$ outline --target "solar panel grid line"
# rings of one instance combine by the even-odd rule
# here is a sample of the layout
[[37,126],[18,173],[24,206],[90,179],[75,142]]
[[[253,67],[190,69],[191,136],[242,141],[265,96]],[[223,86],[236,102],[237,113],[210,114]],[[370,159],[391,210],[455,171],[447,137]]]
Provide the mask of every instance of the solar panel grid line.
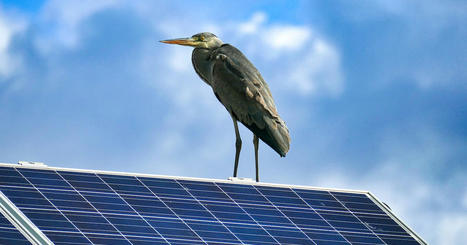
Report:
[[[217,201],[222,203],[224,201]],[[214,200],[209,200],[212,201],[214,202]],[[133,196],[137,196],[139,195],[135,195]],[[302,209],[306,209],[308,208],[304,208]],[[205,191],[208,192],[210,191]],[[346,211],[341,211],[344,212]],[[379,214],[382,215],[384,214]],[[129,193],[128,195],[130,195]],[[174,196],[174,198],[175,198],[175,197]],[[336,202],[337,202],[337,201],[336,200]],[[298,208],[298,207],[297,206],[297,208]]]
[[[248,215],[248,212],[244,212],[246,211],[242,209],[241,208],[237,203],[236,205],[235,201],[233,205],[238,208],[241,212],[247,214],[250,218],[254,223],[250,224],[250,223],[247,225],[252,226],[257,226],[258,224],[259,223],[254,220],[254,217],[251,217],[251,215]],[[213,185],[216,189],[217,191],[221,191],[221,193],[224,193],[223,190],[216,186],[216,183],[213,183]],[[232,223],[231,222],[233,221],[227,222],[229,221],[222,221],[230,227]],[[271,237],[269,234],[265,233],[266,235],[266,237]],[[230,198],[226,195],[230,202],[232,201],[231,198]],[[238,234],[242,234],[241,232],[237,231],[235,232]],[[260,227],[260,230],[264,230],[264,229]],[[197,198],[199,198],[198,195]],[[241,220],[238,221],[241,222]],[[249,240],[244,240],[247,241]]]
[[[303,204],[303,207],[296,207],[297,209],[301,209],[305,210],[309,208],[307,207],[310,205],[306,205],[306,202],[304,206]],[[281,204],[277,204],[275,205],[279,207],[283,206],[288,207],[285,205]],[[279,196],[269,195],[267,196],[274,197],[281,197]],[[342,211],[344,210],[340,211],[341,212],[345,213],[346,212],[348,211]],[[338,210],[334,210],[337,212],[339,212]],[[319,210],[317,207],[316,210]],[[326,210],[325,208],[324,210]],[[382,213],[381,215],[383,215]]]
[[339,199],[334,196],[332,192],[329,192],[331,195],[332,196],[347,209],[350,213],[367,227],[374,235],[380,239],[382,243],[387,245],[386,242],[385,243],[383,239],[382,239],[369,227],[358,218],[357,215],[356,215],[342,203]]
[[[256,241],[257,242],[259,241],[252,238],[249,239],[245,239],[245,241],[244,242],[242,238],[241,241],[247,244],[250,244]],[[278,244],[274,242],[269,242],[261,241],[261,244]],[[250,234],[246,233],[236,232],[236,234],[243,235],[249,236],[248,235]],[[231,228],[236,224],[228,224],[229,229],[233,229]],[[260,237],[256,235],[253,237],[257,238]],[[271,236],[262,236],[265,238],[269,237]],[[235,244],[239,244],[237,241],[236,243],[232,243]],[[205,224],[204,224],[206,226],[210,226]],[[238,225],[243,225],[241,224],[240,224]],[[255,227],[251,228],[254,229],[254,228]],[[221,231],[220,233],[222,233]],[[226,223],[227,225],[227,222]]]
[[[232,225],[239,225],[252,226],[252,227],[255,225],[249,224],[238,223],[230,222],[224,222],[225,224]],[[275,226],[269,226],[267,227],[276,228],[285,228],[287,227]],[[203,222],[212,223],[216,223],[213,221],[202,221]],[[199,221],[201,220],[187,220],[190,221]]]
[[254,220],[257,225],[261,227],[261,229],[262,229],[270,236],[279,244],[281,243],[271,234],[257,221],[247,212],[246,212],[244,208],[243,208],[227,193],[216,183],[214,181],[214,185],[218,188],[234,203],[253,220]]
[[[367,233],[351,232],[347,232],[349,233],[353,233],[358,235],[359,234],[365,235]],[[283,228],[285,227],[275,226],[269,226],[267,227],[278,228]],[[242,224],[240,223],[230,223],[233,224]],[[77,211],[78,213],[82,213],[81,211]],[[329,230],[321,230],[324,231],[331,231]],[[89,232],[86,232],[87,235]],[[306,228],[303,229],[306,230]],[[226,223],[228,223],[227,221]]]
[[[86,191],[84,192],[90,193],[94,193],[98,194],[100,192],[96,192]],[[42,191],[42,189],[47,190],[55,190],[53,189],[49,189],[41,188]],[[337,211],[337,210],[334,212],[346,212],[344,211]],[[26,187],[16,187],[19,188],[28,188]],[[132,195],[135,196],[141,196],[139,195]],[[384,215],[382,214],[375,214],[378,215]],[[254,205],[256,204],[252,204],[250,205]],[[315,210],[319,210],[321,209],[317,209]],[[321,210],[325,210],[327,209],[323,209]],[[299,208],[301,207],[296,207]],[[304,209],[306,209],[305,207]]]
[[[198,240],[204,244],[207,244],[209,242],[204,239],[200,240],[202,239]],[[196,242],[196,240],[188,239],[183,239],[186,241],[191,241]],[[178,229],[172,229],[176,231]],[[189,226],[189,224],[186,225]],[[179,230],[182,231],[184,230]]]
[[201,201],[204,205],[207,208],[217,217],[222,221],[225,222],[243,222],[254,223],[254,220],[251,219],[247,213],[243,212],[239,207],[234,204],[224,203],[216,203],[205,201]]
[[[85,212],[81,211],[65,211],[68,212],[74,212],[82,214],[85,214]],[[243,223],[224,222],[226,223],[233,224],[233,225],[238,224],[236,225],[240,225]],[[202,221],[204,220],[199,220],[189,219],[187,220],[194,221]],[[282,228],[284,227],[277,226],[275,227]],[[149,217],[143,216],[144,218],[148,218]],[[127,216],[123,214],[122,214],[121,216]],[[203,221],[206,222],[212,222],[210,221]],[[86,232],[87,235],[90,232]],[[47,209],[42,209],[45,210],[49,210]],[[111,215],[115,215],[117,214],[113,214]],[[35,220],[39,220],[41,219],[37,219]],[[270,226],[273,227],[275,226]]]
[[[46,244],[47,240],[47,236],[43,238],[42,241],[33,234],[29,234],[25,230],[21,230],[20,228],[26,226],[19,221],[15,221],[15,215],[11,213],[5,206],[7,201],[6,197],[0,190],[0,195],[2,200],[0,202],[0,243],[9,243],[14,240],[15,244],[27,244],[31,243],[40,244]],[[39,233],[36,235],[40,235]]]
[[[322,214],[327,214],[325,213],[333,214],[333,216],[336,216],[336,211],[325,211],[316,209],[317,213]],[[343,223],[350,222],[354,222],[352,221],[346,220],[342,220]],[[375,216],[380,214],[378,213],[367,214]],[[303,194],[304,193],[300,191],[301,194],[298,193],[299,196],[301,197]],[[327,221],[328,220],[332,220],[329,217],[325,217]],[[361,223],[358,219],[356,223],[362,224]],[[310,199],[306,199],[307,204],[309,200]],[[357,219],[353,218],[351,218],[355,220]],[[329,216],[328,214],[325,216]],[[365,229],[367,230],[366,226]],[[334,199],[334,197],[331,198]],[[330,194],[329,195],[330,197]]]
[[298,213],[294,214],[292,214],[292,208],[281,208],[285,214],[291,218],[294,222],[298,224],[304,229],[321,229],[334,230],[334,227],[318,215],[318,213],[310,211],[305,212],[303,211],[302,210],[303,214]]
[[[44,220],[45,221],[50,219],[37,219],[36,217],[35,221],[39,221]],[[46,231],[55,231],[53,230],[43,229]],[[74,232],[72,231],[66,231],[66,230],[63,232]],[[83,213],[81,212],[78,213],[81,215],[83,215]],[[90,232],[85,232],[88,233]]]
[[49,199],[50,199],[50,198],[49,197]]
[[[375,244],[381,241],[387,244],[415,244],[424,243],[416,239],[416,235],[394,216],[377,200],[372,199],[369,192],[340,190],[320,188],[262,183],[250,183],[220,180],[212,180],[193,178],[121,173],[102,171],[63,169],[68,176],[57,181],[55,176],[43,172],[25,177],[31,177],[29,183],[22,178],[16,177],[0,171],[0,190],[8,192],[21,209],[34,216],[35,221],[48,225],[37,219],[48,215],[47,210],[64,209],[59,215],[69,216],[71,220],[63,220],[68,223],[75,222],[77,214],[93,221],[96,209],[103,214],[117,220],[129,220],[128,224],[138,227],[143,224],[132,220],[147,220],[153,228],[158,229],[169,237],[178,238],[172,234],[180,232],[183,236],[188,229],[194,235],[197,228],[203,233],[193,244],[203,244],[200,238],[204,236],[211,237],[207,244],[223,244],[228,241],[237,244],[234,240],[239,240],[245,244],[255,244],[266,239],[269,244],[275,244],[277,240],[295,244],[313,242],[320,244],[366,244]],[[166,241],[150,238],[144,231],[138,238],[130,235],[139,233],[127,233],[130,240],[136,244]],[[221,231],[230,234],[238,234],[237,238],[230,236],[222,243],[210,234],[204,234],[211,229],[217,230],[222,227]],[[91,241],[106,241],[111,244],[116,239],[110,235],[95,235]],[[105,179],[88,179],[86,175],[104,174]],[[191,244],[183,239],[169,240],[172,244]],[[59,170],[59,168],[33,168],[20,165],[20,169],[30,169]],[[332,201],[322,193],[333,191]],[[61,180],[71,178],[73,183],[66,184]],[[82,202],[97,204],[95,208],[89,207]],[[50,231],[57,229],[57,225],[50,225]],[[76,230],[76,234],[87,233],[81,230]],[[139,179],[134,183],[125,179]],[[67,189],[71,186],[76,187],[76,191]],[[48,232],[52,237],[58,234]],[[257,193],[249,191],[254,188]],[[169,182],[177,182],[175,186]],[[121,221],[111,221],[117,224]],[[170,228],[168,233],[165,227]]]
[[[124,173],[119,173],[126,176],[128,174]],[[215,180],[218,181],[224,182],[226,181],[219,180]],[[87,172],[89,171],[83,170],[83,172]],[[228,184],[236,184],[234,183],[228,182],[230,183]],[[278,185],[280,186],[284,187],[284,185]],[[205,178],[204,180],[203,178],[204,182],[206,182]],[[185,178],[188,179],[193,179],[191,178]],[[279,184],[276,184],[272,186],[274,186]],[[143,175],[145,174],[141,174],[139,175]],[[194,178],[197,180],[199,179]],[[165,176],[166,178],[168,177],[166,176]],[[207,183],[209,183],[208,181]],[[300,187],[299,185],[298,187]],[[159,176],[158,177],[159,179]]]
[[[328,233],[332,232],[336,232],[334,230],[330,229],[320,229],[312,228],[314,229],[306,228],[301,228],[303,232],[307,234],[309,236],[310,233],[321,234],[326,234],[331,235]],[[276,228],[284,228],[286,227],[268,226],[269,229],[273,230]],[[334,240],[331,240],[338,242],[335,235],[332,236],[334,236]],[[338,236],[343,238],[341,239],[345,242],[346,242],[344,238],[340,235]],[[319,239],[315,239],[311,238],[314,240],[321,240]]]
[[[245,228],[246,227],[236,226],[233,224],[229,224],[229,227],[237,234],[239,234],[239,237],[247,244],[275,244],[275,245],[279,244],[274,237],[262,229],[257,227],[252,227],[248,230],[244,230]],[[265,234],[257,234],[257,231],[260,231]]]
[[[275,228],[273,227],[282,228],[287,228],[284,226],[280,226],[268,225],[264,225],[264,227],[270,227]],[[303,228],[304,230],[308,228]],[[326,230],[329,231],[333,231],[331,230]],[[228,223],[227,221],[226,223]]]
[[[91,232],[86,232],[86,234],[89,234]],[[240,223],[239,223],[237,224],[242,224]],[[81,213],[80,211],[79,213]],[[110,233],[110,235],[111,235],[111,234]]]
[[[283,235],[275,234],[277,235],[271,235],[278,238],[293,239],[297,239],[297,238],[296,237]],[[315,243],[316,245],[316,241],[318,240],[309,238],[306,240],[304,240],[300,238],[299,237],[298,240],[301,240],[302,242],[307,241],[312,241],[314,245]],[[269,228],[269,230],[277,232],[284,231],[280,229]],[[284,242],[279,242],[279,244],[284,244],[284,243],[288,244],[290,243]],[[332,241],[337,242],[334,240],[321,240],[324,241]],[[293,244],[295,244],[294,242]]]
[[[375,243],[380,242],[380,239],[374,235],[371,231],[360,222],[356,223],[358,228],[357,231],[362,231],[359,233],[354,233],[355,229],[349,229],[355,225],[349,226],[345,224],[351,224],[350,222],[346,223],[340,220],[332,220],[328,218],[330,217],[323,216],[327,219],[336,227],[338,227],[342,230],[342,234],[351,241],[353,241],[351,237],[355,237],[355,234],[361,234],[362,236],[366,236],[373,237],[373,239]],[[356,219],[352,216],[348,216],[354,219]]]
[[207,208],[205,204],[193,195],[192,191],[183,185],[179,180],[175,180],[175,182],[176,182],[197,202],[215,218],[217,222],[219,222],[227,231],[233,235],[233,237],[242,244],[244,244],[244,243],[231,229],[226,225],[227,221],[223,221],[218,218],[209,208]]
[[[48,231],[49,228],[52,231],[56,228],[59,226],[54,227],[49,226],[45,226],[45,224],[41,224],[41,221],[50,222],[50,219],[42,219],[34,218],[34,223],[38,226],[40,226],[42,231]],[[22,210],[29,216],[33,214],[33,212],[28,212],[27,208]],[[50,209],[46,209],[45,211],[51,211]],[[70,222],[66,221],[68,224],[72,225]],[[79,234],[80,234],[78,230],[75,231]],[[65,219],[60,213],[59,215]],[[39,211],[38,209],[37,211]],[[62,229],[64,229],[63,227]],[[70,230],[69,232],[71,232]],[[84,239],[84,236],[83,237]]]
[[288,217],[272,202],[257,188],[253,184],[253,188],[257,190],[266,200],[268,200],[271,205],[275,208],[293,224],[298,229],[311,241],[316,245],[318,245],[299,227]]
[[310,208],[320,217],[330,226],[332,227],[334,231],[335,231],[343,237],[346,241],[350,243],[350,241],[340,233],[338,229],[337,229],[333,226],[317,212],[316,211],[316,210],[303,199],[293,188],[290,188],[293,193],[298,197],[305,203],[306,203],[309,208]]
[[[15,169],[29,184],[33,186],[33,188],[41,194],[55,209],[56,210],[64,216],[66,220],[71,223],[74,228],[80,232],[84,237],[86,237],[80,229],[75,225],[63,214],[61,210],[60,210],[51,202],[47,198],[44,194],[42,194],[40,190],[32,183],[19,171],[15,168]],[[90,240],[88,238],[88,240],[91,244],[95,244]]]
[[29,241],[24,238],[18,237],[14,237],[17,235],[18,231],[14,230],[9,231],[9,229],[5,228],[0,228],[0,243],[1,245],[4,241],[5,243],[7,242],[11,244],[13,244],[9,242],[13,242],[16,244],[30,244],[30,241]]
[[[273,229],[290,228],[288,227],[283,226],[269,225],[263,225],[263,227],[267,227]],[[255,225],[239,223],[229,222],[223,222],[230,225],[242,225],[253,226]],[[316,229],[312,229],[314,230],[327,232],[325,231],[332,231],[334,230],[329,230],[321,229],[323,230]],[[198,220],[189,220],[192,221],[200,221]],[[354,232],[354,233],[359,234],[358,232]],[[302,228],[305,230],[308,228]],[[213,222],[211,221],[205,221],[208,222]],[[366,233],[362,233],[360,234],[364,234]]]
[[103,182],[116,194],[136,213],[146,224],[150,227],[160,236],[169,244],[170,244],[165,237],[164,237],[149,223],[130,205],[127,203],[125,199],[121,197],[119,193],[118,193],[108,184],[97,174],[94,174]]
[[[62,201],[66,201],[73,206],[80,203],[83,203],[83,200],[85,201],[84,203],[87,203],[86,199],[81,195],[74,188],[73,190],[49,189],[40,188],[41,192],[45,194],[48,198],[50,200],[56,200],[57,202]],[[82,209],[86,210],[91,210],[95,209],[91,206],[87,207]],[[84,200],[79,199],[81,198]]]
[[[195,220],[185,218],[181,218],[184,219],[188,221],[197,221]],[[199,222],[204,222],[205,223],[209,221],[205,220],[199,220]],[[231,233],[226,230],[226,231],[229,235]],[[178,217],[177,220],[179,220]],[[190,224],[187,225],[190,226]],[[204,206],[203,209],[204,211]],[[147,218],[150,219],[152,218]],[[201,234],[200,236],[202,237]],[[207,214],[207,211],[206,212]],[[217,220],[216,221],[217,223]]]
[[62,176],[60,174],[58,171],[54,171],[56,174],[72,187],[72,189],[76,192],[86,201],[87,201],[90,206],[104,219],[118,232],[121,236],[129,242],[131,243],[122,233],[119,229],[105,217],[92,203],[88,201],[86,197],[81,194],[80,191],[79,191],[72,185]]
[[389,217],[398,224],[401,228],[405,230],[410,237],[414,239],[421,244],[429,244],[419,236],[408,226],[401,221],[392,211],[387,205],[382,205],[385,204],[381,201],[375,196],[372,193],[368,192],[368,196],[370,200],[371,200],[385,212],[388,217]]
[[143,182],[137,177],[135,178],[144,186],[159,200],[173,213],[174,213],[175,216],[182,221],[182,223],[186,225],[203,243],[207,244],[207,242],[203,240],[203,238],[197,234],[197,232],[190,227],[184,220],[180,218],[180,216],[173,211],[165,202],[163,202],[161,198],[157,195]]
[[[190,240],[194,242],[196,242],[196,240],[186,238],[186,236],[182,235],[174,235],[170,236],[165,236],[165,238],[170,239],[168,238],[175,239],[179,239]],[[185,230],[180,230],[181,233],[185,232],[183,231]],[[150,224],[154,226],[152,223]],[[173,230],[173,231],[177,231],[175,230],[177,229]],[[164,234],[160,234],[164,236]],[[157,227],[153,227],[156,228],[157,230]],[[147,235],[143,235],[146,236],[147,238]],[[149,222],[151,221],[149,220],[148,220]],[[159,220],[159,221],[163,222],[160,220]],[[141,236],[143,236],[142,234]],[[200,241],[199,239],[198,241]]]
[[[332,229],[333,230],[325,229],[318,229],[312,228],[314,229],[306,228],[302,228],[303,231],[307,232],[311,231],[324,232],[333,232],[336,230]],[[280,226],[268,225],[263,226],[272,229],[273,229],[290,228],[288,227]],[[350,231],[346,233],[351,233],[357,235],[366,235],[369,233],[359,232],[352,232]]]
[[[208,244],[215,243],[223,243],[240,244],[241,242],[238,237],[231,235],[232,231],[228,229],[229,228],[219,222],[211,222],[199,221],[201,222],[193,221],[187,221],[188,225],[190,225],[194,229],[198,231],[201,236],[205,236],[204,240],[208,242]],[[219,230],[219,227],[221,227],[222,231]]]
[[[338,212],[346,212],[347,210],[346,208],[341,205],[343,204],[339,202],[332,197],[332,201],[330,200],[312,199],[311,200],[308,198],[303,197],[304,200],[308,205],[312,206],[314,206],[308,203],[311,201],[319,201],[321,202],[326,201],[331,202],[335,205],[339,205],[334,208],[335,209],[329,209]],[[297,195],[300,197],[305,194],[302,191],[298,190],[297,191]],[[319,207],[312,207],[316,210],[326,210]],[[371,210],[361,209],[363,211],[367,211],[371,214]],[[330,196],[330,194],[327,195]],[[329,193],[328,191],[327,193]]]
[[[201,183],[209,183],[214,181],[220,183],[238,185],[245,185],[245,181],[241,181],[218,179],[210,179],[194,177],[173,176],[152,174],[139,173],[125,172],[109,171],[105,170],[90,170],[86,169],[66,168],[61,167],[41,166],[33,166],[21,165],[9,163],[0,163],[0,166],[3,166],[11,168],[20,168],[33,169],[48,170],[65,171],[69,173],[95,173],[112,175],[123,176],[136,176],[144,178],[154,178],[168,180],[172,180],[176,179],[179,180],[198,181]],[[301,185],[293,185],[250,181],[252,182],[246,182],[250,185],[263,186],[270,187],[291,188],[307,190],[311,189],[317,191],[329,191],[343,193],[368,194],[367,191],[356,190],[339,188],[340,189],[335,188],[313,187]]]
[[392,235],[409,236],[410,238],[410,234],[396,223],[394,220],[388,217],[380,218],[382,217],[376,217],[373,215],[366,214],[364,215],[358,214],[359,218],[367,224],[373,230],[374,230],[377,234],[382,227],[388,234]]
[[[78,227],[78,224],[82,224],[84,222],[74,223],[75,222],[74,220],[70,220],[71,222],[71,223],[75,224],[82,232],[81,228]],[[70,216],[66,210],[62,210],[65,212],[62,212],[69,220],[70,218]],[[49,196],[46,195],[47,198],[53,203],[57,203],[57,202],[50,199]],[[60,178],[61,178],[57,173],[53,173]],[[42,189],[42,193],[48,193],[47,191],[43,191]],[[111,224],[107,222],[106,224],[110,225]],[[71,190],[66,190],[69,191],[71,194]],[[69,199],[68,202],[65,204],[69,204]],[[63,191],[61,190],[55,190],[58,191]],[[79,193],[76,192],[75,194],[77,193],[79,196]],[[38,220],[40,221],[40,219],[35,219]],[[61,195],[64,193],[60,193]],[[96,211],[99,211],[97,210],[93,209]],[[85,199],[82,200],[86,201]],[[83,198],[82,196],[81,198]],[[104,216],[103,218],[105,218]]]
[[[158,240],[164,241],[164,244],[168,244],[161,238],[156,238],[148,236],[129,235],[126,236],[130,239],[128,240],[139,239],[143,240],[146,239],[150,239],[155,240],[160,239]],[[87,232],[86,235],[89,236],[99,236],[104,235],[102,236],[113,237],[115,238],[122,237],[115,234],[103,233]],[[172,238],[171,240],[178,240],[181,242],[196,243],[196,241],[189,241],[182,239],[176,239]],[[55,230],[52,232],[67,234],[65,235],[73,234],[73,232],[65,232],[55,231]],[[89,244],[87,243],[79,243],[82,244]]]
[[[163,239],[162,237],[156,237],[137,235],[127,235],[125,236],[129,238],[124,240],[126,240],[131,243],[131,240],[138,239],[150,239],[155,240],[164,241],[164,245],[168,243],[167,239]],[[86,234],[89,234],[91,236],[96,236],[105,235],[105,236],[118,238],[119,236],[115,234],[107,233],[97,233],[89,232]],[[176,240],[187,241],[182,239],[171,238],[172,240]],[[192,242],[196,242],[194,241],[189,241]]]
[[204,207],[204,209],[208,211],[223,227],[230,232],[233,236],[234,237],[242,244],[244,244],[227,226],[214,215],[213,214],[210,210],[205,207],[198,199],[194,197],[192,193],[186,188],[182,185],[181,185],[179,181],[175,179],[175,182],[179,184],[186,192],[202,206]]
[[[339,224],[344,226],[355,224],[362,224],[363,226],[363,222],[359,222],[347,221],[342,220],[342,217],[344,217],[344,215],[340,215],[341,219],[334,219],[325,216],[327,216],[329,215],[325,213],[326,212],[319,212],[328,222],[337,223],[335,224],[339,223]],[[364,229],[358,228],[353,228],[346,231],[351,232],[356,232],[361,231],[364,233],[371,233],[371,232],[368,228],[364,226]],[[350,217],[353,219],[354,219],[354,217],[345,215],[345,216]],[[364,232],[367,231],[369,232]],[[334,215],[333,213],[332,215]]]
[[86,238],[85,238],[78,233],[63,232],[57,231],[44,231],[45,234],[52,240],[53,240],[55,245],[65,244],[68,245],[68,243],[80,245],[81,244],[89,244],[89,243]]

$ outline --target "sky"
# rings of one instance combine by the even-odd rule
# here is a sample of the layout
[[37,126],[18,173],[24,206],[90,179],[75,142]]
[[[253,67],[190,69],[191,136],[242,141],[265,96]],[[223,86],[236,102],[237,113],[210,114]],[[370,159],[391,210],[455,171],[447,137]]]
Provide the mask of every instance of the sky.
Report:
[[[454,0],[266,1],[188,1],[62,0],[30,1],[4,0],[0,2],[0,162],[39,161],[50,166],[180,176],[225,179],[232,175],[235,147],[235,136],[231,118],[209,88],[195,73],[191,64],[191,48],[162,44],[159,40],[189,36],[206,31],[214,33],[225,42],[238,47],[256,66],[270,86],[278,111],[290,130],[291,147],[287,157],[281,158],[264,143],[260,144],[260,177],[264,182],[362,190],[370,191],[391,207],[394,213],[430,244],[467,244],[467,24],[467,2]],[[243,141],[239,170],[239,177],[254,178],[254,155],[251,132],[241,126],[240,131]]]

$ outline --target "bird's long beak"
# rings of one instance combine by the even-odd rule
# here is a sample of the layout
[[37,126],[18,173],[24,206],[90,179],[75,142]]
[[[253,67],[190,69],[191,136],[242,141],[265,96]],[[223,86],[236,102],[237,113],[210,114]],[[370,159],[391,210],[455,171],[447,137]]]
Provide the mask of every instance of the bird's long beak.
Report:
[[163,40],[159,42],[170,44],[175,44],[187,46],[196,46],[198,45],[197,41],[196,41],[192,38],[178,38],[180,39],[175,39]]

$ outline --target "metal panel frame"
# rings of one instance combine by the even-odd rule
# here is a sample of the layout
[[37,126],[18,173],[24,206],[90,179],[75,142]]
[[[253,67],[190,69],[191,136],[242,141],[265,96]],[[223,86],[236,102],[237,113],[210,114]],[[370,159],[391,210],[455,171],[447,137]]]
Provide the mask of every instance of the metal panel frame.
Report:
[[418,242],[423,245],[429,244],[419,236],[407,225],[397,217],[387,205],[382,202],[374,195],[369,191],[345,189],[333,188],[314,187],[301,185],[293,185],[258,182],[253,181],[249,179],[237,178],[230,177],[228,180],[203,178],[161,175],[149,174],[122,172],[114,171],[92,170],[69,168],[52,167],[41,164],[39,165],[0,163],[0,166],[33,169],[41,169],[48,170],[65,171],[83,173],[90,173],[125,176],[131,176],[155,178],[183,180],[204,182],[227,183],[232,184],[247,185],[271,187],[288,188],[310,190],[325,191],[347,193],[364,194],[386,213],[391,218],[405,230],[410,235]]
[[25,216],[6,196],[0,191],[0,212],[24,235],[26,239],[30,241],[32,244],[43,245],[49,245],[53,244],[46,235]]
[[400,220],[385,203],[382,202],[375,196],[370,192],[366,192],[367,196],[377,205],[390,217],[398,224],[410,235],[418,242],[423,245],[427,245],[428,243],[419,236],[407,225]]

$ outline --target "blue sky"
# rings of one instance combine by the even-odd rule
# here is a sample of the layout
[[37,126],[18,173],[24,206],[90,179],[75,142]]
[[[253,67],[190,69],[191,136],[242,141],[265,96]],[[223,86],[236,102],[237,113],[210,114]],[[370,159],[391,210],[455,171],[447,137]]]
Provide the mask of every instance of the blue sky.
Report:
[[[290,153],[283,159],[264,144],[260,145],[261,179],[266,182],[368,190],[390,205],[394,212],[431,244],[467,244],[467,214],[467,50],[467,4],[463,1],[382,0],[354,1],[179,1],[52,1],[1,1],[0,9],[0,162],[40,161],[53,166],[225,179],[232,175],[235,136],[231,119],[207,86],[199,79],[191,66],[191,48],[165,45],[156,41],[209,31],[242,50],[258,68],[270,86],[279,112],[289,127],[292,140]],[[243,177],[254,177],[252,134],[242,127],[243,147],[238,174]]]

